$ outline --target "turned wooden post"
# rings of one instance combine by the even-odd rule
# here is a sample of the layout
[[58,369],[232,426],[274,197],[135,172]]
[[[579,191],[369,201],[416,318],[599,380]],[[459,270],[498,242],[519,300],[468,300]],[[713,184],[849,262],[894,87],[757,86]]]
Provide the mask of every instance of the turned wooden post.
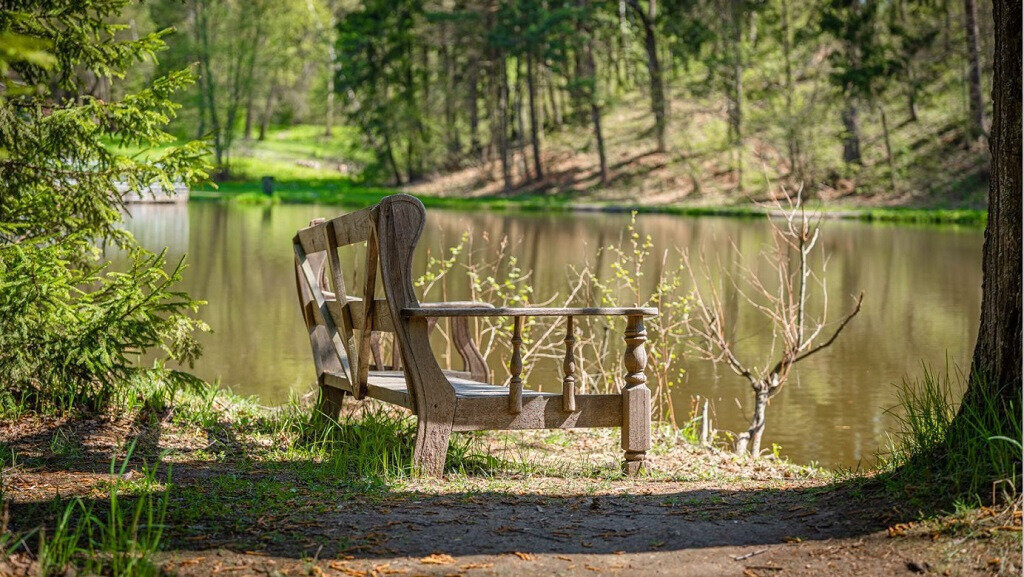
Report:
[[522,400],[523,382],[521,376],[523,368],[522,355],[522,327],[523,317],[517,315],[514,320],[512,339],[512,354],[509,366],[510,373],[509,390],[509,411],[513,414],[520,414],[522,411]]
[[563,368],[564,374],[562,391],[563,401],[563,410],[566,412],[576,412],[575,386],[576,380],[575,375],[576,365],[574,351],[574,346],[576,342],[574,334],[574,323],[573,316],[569,315],[567,319],[566,335],[564,340],[565,348],[565,355],[563,363]]
[[647,360],[647,355],[645,347],[646,333],[642,315],[632,315],[628,317],[624,336],[626,345],[624,360],[624,366],[626,371],[622,393],[622,409],[623,421],[621,431],[621,445],[625,453],[623,469],[627,475],[637,475],[643,467],[647,451],[651,447],[650,418],[650,391],[646,385],[647,378],[644,372]]

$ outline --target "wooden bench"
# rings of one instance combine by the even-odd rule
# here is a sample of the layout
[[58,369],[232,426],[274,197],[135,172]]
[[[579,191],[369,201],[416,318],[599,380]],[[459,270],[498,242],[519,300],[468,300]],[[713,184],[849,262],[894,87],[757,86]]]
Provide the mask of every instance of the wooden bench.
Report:
[[[318,410],[336,419],[346,393],[358,399],[369,397],[410,409],[418,419],[413,463],[420,474],[441,475],[452,431],[621,427],[621,445],[625,453],[624,471],[635,475],[642,467],[650,442],[650,394],[644,373],[646,361],[644,317],[658,314],[655,308],[499,308],[475,302],[419,303],[413,287],[412,257],[425,225],[425,210],[420,200],[402,193],[384,198],[379,204],[329,220],[317,219],[294,236],[296,278],[303,317],[308,330],[321,396]],[[626,316],[624,382],[620,394],[577,394],[573,317],[596,315]],[[557,316],[566,318],[564,373],[561,394],[527,390],[522,381],[522,329],[524,316]],[[505,387],[491,384],[487,363],[470,337],[468,317],[512,318],[510,376]],[[430,329],[440,318],[449,318],[452,340],[465,365],[464,371],[442,370],[429,344]],[[366,243],[365,264],[356,267],[362,298],[351,296],[346,286],[338,248],[358,243]],[[390,362],[382,358],[379,333],[394,333],[394,351]],[[385,299],[375,298],[377,282],[381,283]]]

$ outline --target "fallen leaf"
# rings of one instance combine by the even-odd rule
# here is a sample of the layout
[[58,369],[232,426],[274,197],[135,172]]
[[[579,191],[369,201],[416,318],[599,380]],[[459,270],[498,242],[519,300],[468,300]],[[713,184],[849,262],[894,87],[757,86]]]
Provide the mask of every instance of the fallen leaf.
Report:
[[495,565],[492,563],[470,563],[465,565],[460,568],[464,570],[481,569],[488,569],[493,567]]
[[532,561],[536,560],[536,556],[532,554],[516,551],[514,551],[513,554],[523,560],[528,561]]
[[422,563],[427,564],[446,565],[455,563],[455,559],[451,555],[440,553],[435,553],[418,560]]
[[802,538],[793,536],[785,536],[784,538],[783,536],[783,541],[787,543],[799,543],[803,541]]

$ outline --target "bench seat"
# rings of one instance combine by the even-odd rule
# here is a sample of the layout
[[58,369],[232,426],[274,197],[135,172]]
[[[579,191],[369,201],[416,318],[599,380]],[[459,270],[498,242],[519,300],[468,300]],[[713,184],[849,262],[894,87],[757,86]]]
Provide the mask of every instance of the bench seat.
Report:
[[[474,381],[465,377],[465,373],[458,371],[443,371],[455,391],[457,408],[453,431],[494,430],[557,429],[616,426],[621,420],[621,396],[617,394],[577,396],[577,402],[582,404],[577,411],[565,412],[562,407],[561,394],[523,389],[523,412],[511,415],[507,410],[508,387]],[[368,375],[367,397],[414,410],[404,371],[370,371]],[[328,374],[329,380],[340,384],[344,377]]]

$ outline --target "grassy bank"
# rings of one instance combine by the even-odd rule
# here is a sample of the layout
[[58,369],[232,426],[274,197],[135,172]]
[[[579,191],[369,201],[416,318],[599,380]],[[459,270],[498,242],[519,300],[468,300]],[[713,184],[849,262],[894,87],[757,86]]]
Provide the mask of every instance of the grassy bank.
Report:
[[[463,210],[505,210],[531,212],[561,212],[584,211],[619,212],[635,211],[647,214],[669,214],[685,216],[715,216],[749,218],[762,217],[773,210],[753,203],[729,205],[687,205],[683,204],[651,205],[628,204],[609,202],[575,202],[570,194],[545,195],[530,194],[490,197],[469,197],[439,196],[416,194],[427,207]],[[362,207],[374,204],[387,195],[402,191],[398,189],[366,186],[346,177],[275,180],[273,196],[264,196],[260,180],[237,180],[220,183],[216,188],[209,186],[194,190],[191,199],[198,201],[226,201],[247,204],[269,204],[274,203],[340,205],[352,207]],[[837,207],[818,205],[824,217],[865,221],[913,224],[951,224],[969,226],[984,226],[987,220],[987,211],[974,209]]]

